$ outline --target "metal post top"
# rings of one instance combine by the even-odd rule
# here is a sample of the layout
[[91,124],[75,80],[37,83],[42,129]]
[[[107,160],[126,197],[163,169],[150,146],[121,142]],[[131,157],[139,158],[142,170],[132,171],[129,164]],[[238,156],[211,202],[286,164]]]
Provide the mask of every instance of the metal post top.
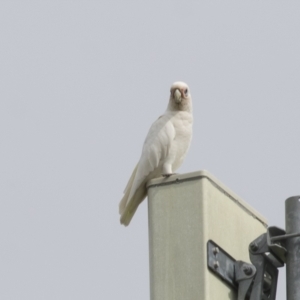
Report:
[[182,183],[187,182],[206,179],[216,188],[228,196],[228,198],[232,200],[244,210],[246,211],[256,219],[262,223],[267,228],[267,219],[263,216],[240,197],[236,194],[212,174],[206,170],[202,170],[193,172],[182,174],[175,174],[169,177],[164,177],[156,178],[151,180],[147,183],[147,187],[148,191],[153,188],[157,187],[177,185]]
[[291,203],[298,202],[300,203],[300,195],[296,196],[294,196],[287,198],[285,202],[286,202],[286,205]]

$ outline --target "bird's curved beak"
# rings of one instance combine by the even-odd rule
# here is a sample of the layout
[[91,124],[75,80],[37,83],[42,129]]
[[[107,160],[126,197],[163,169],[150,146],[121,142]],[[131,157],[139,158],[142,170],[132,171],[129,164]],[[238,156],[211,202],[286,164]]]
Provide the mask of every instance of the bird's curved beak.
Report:
[[174,99],[177,104],[179,104],[182,100],[182,96],[180,91],[178,90],[180,89],[176,89],[174,93]]

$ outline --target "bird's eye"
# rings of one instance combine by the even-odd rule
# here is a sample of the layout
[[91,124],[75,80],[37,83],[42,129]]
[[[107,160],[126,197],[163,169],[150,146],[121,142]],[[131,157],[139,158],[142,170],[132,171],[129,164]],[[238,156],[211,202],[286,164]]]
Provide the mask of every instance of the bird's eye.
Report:
[[186,90],[184,92],[186,96],[188,93],[188,89],[184,89]]

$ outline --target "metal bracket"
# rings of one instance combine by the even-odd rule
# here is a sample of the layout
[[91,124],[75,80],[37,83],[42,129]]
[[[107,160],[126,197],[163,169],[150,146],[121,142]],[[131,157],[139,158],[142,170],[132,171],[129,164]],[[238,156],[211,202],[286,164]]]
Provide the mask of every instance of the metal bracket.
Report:
[[277,249],[276,245],[271,245],[270,242],[269,230],[268,232],[261,235],[251,243],[250,242],[249,249],[250,259],[253,264],[257,270],[257,274],[254,281],[251,295],[250,300],[255,300],[259,299],[268,300],[275,300],[276,296],[276,292],[278,276],[278,267],[282,267],[284,265],[280,258],[275,255],[272,249]]
[[213,241],[209,240],[207,243],[207,263],[210,270],[212,271],[229,285],[236,289],[237,288],[237,284],[234,279],[235,279],[234,272],[234,267],[235,259],[232,257],[225,251],[219,246],[215,243]]
[[213,241],[209,240],[207,244],[207,263],[210,270],[233,288],[238,291],[238,300],[245,300],[247,295],[248,295],[254,278],[256,274],[256,268],[252,265],[242,261],[237,261],[231,256],[223,249],[215,243]]
[[300,233],[285,234],[285,231],[277,227],[273,226],[268,228],[266,233],[262,234],[249,244],[249,253],[251,264],[246,263],[242,261],[237,261],[213,241],[209,240],[207,244],[207,260],[208,268],[225,282],[238,291],[238,300],[243,300],[247,299],[254,300],[275,300],[278,276],[278,268],[282,267],[286,261],[286,240],[300,236]]
[[277,267],[281,267],[286,261],[286,257],[287,249],[286,251],[285,240],[287,239],[295,236],[295,234],[291,235],[286,235],[284,230],[280,228],[273,226],[272,227],[268,227],[267,232],[267,244],[269,248],[271,251],[280,262],[280,265]]
[[236,261],[235,264],[235,280],[238,284],[238,300],[244,300],[250,293],[250,291],[252,287],[253,280],[255,277],[256,273],[256,269],[253,265],[246,263],[242,261]]
[[275,300],[278,276],[278,268],[284,266],[286,250],[282,243],[278,243],[279,239],[275,237],[280,236],[281,241],[284,234],[284,231],[276,227],[269,227],[267,233],[262,234],[249,245],[249,253],[251,264],[246,263],[242,261],[237,261],[213,241],[209,240],[207,244],[207,260],[208,268],[225,282],[238,291],[238,300],[243,300],[247,299],[254,300]]

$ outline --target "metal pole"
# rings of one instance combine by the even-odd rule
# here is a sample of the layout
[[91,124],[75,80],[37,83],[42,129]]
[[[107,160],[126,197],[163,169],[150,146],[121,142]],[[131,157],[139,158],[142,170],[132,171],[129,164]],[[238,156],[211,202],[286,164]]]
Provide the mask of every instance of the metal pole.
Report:
[[[286,271],[287,293],[287,300],[300,300],[300,237],[293,237],[286,240],[287,257],[286,264]],[[285,203],[286,234],[291,234],[300,232],[300,196],[295,196],[287,199]]]

